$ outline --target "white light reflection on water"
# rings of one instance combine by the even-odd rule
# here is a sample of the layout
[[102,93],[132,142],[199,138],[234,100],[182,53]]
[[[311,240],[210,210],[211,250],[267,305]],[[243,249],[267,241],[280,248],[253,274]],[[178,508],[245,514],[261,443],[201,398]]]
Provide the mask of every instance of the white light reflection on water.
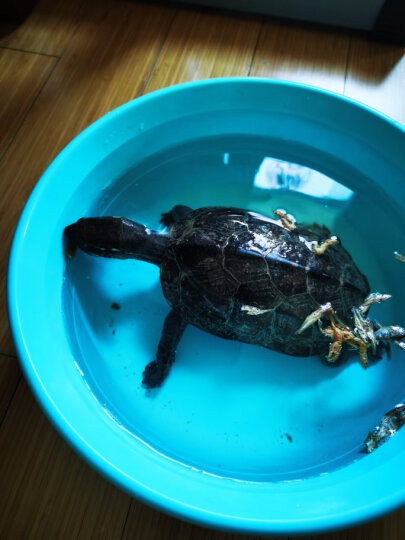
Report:
[[298,164],[281,160],[274,158],[266,157],[262,162],[255,176],[254,183],[255,187],[267,190],[274,189],[294,191],[315,197],[325,199],[331,199],[343,201],[349,200],[355,194],[352,190],[323,174],[317,171]]

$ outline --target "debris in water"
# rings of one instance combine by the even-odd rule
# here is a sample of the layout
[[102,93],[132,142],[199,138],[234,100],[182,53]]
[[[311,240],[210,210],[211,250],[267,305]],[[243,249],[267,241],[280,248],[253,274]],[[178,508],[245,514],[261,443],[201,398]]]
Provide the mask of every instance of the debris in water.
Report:
[[405,255],[400,253],[396,251],[394,253],[395,258],[399,261],[405,263]]
[[376,449],[379,445],[387,440],[394,435],[401,426],[405,424],[405,404],[398,404],[391,410],[384,415],[381,422],[374,430],[375,431],[369,433],[364,443],[367,452],[370,453]]

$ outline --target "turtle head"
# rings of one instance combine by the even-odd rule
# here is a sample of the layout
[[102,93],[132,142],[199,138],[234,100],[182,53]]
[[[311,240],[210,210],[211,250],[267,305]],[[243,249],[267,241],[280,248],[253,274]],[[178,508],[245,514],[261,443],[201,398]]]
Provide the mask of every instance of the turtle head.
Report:
[[89,254],[104,257],[123,259],[131,258],[153,263],[159,265],[167,243],[167,237],[150,230],[140,224],[126,218],[116,217],[96,217],[92,218],[82,218],[65,228],[64,233],[66,244],[66,255],[72,259],[77,248]]
[[97,218],[82,218],[65,228],[64,234],[67,241],[66,253],[69,257],[73,257],[77,248],[91,255],[96,255],[104,257],[110,257],[119,258],[122,248],[122,218],[105,217]]

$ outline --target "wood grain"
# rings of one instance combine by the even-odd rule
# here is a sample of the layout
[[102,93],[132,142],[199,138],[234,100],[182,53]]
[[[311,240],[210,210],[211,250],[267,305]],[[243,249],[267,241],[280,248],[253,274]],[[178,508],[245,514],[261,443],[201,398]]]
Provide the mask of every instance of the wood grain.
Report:
[[[142,540],[146,538],[150,540],[238,540],[254,540],[258,536],[243,535],[214,531],[187,523],[161,513],[132,499],[130,511],[126,523],[122,540]],[[338,532],[313,536],[301,536],[302,540],[403,540],[405,536],[405,508],[372,522],[359,526]]]
[[[372,44],[361,39],[325,30],[267,21],[263,24],[256,18],[251,19],[199,9],[179,9],[171,5],[99,0],[95,2],[39,0],[36,10],[16,32],[1,42],[7,46],[60,56],[56,67],[37,99],[33,98],[14,128],[12,142],[0,163],[1,198],[0,203],[0,353],[13,354],[13,348],[5,320],[5,268],[12,232],[25,201],[43,170],[70,139],[102,114],[141,93],[179,82],[217,76],[248,75],[283,78],[342,92],[370,103],[400,119],[404,113],[404,77],[403,48]],[[242,540],[255,537],[233,535],[201,528],[165,515],[134,500],[105,481],[79,458],[57,434],[41,412],[24,381],[20,381],[20,370],[14,358],[0,354],[0,460],[0,539],[47,538],[68,539],[77,538],[213,540]],[[405,536],[405,509],[369,524],[336,533],[306,538],[325,540],[402,540]],[[5,93],[6,124],[12,123],[13,94]],[[9,67],[0,77],[8,88],[12,78]],[[28,77],[25,68],[18,71],[17,78]],[[25,103],[23,97],[13,99]]]
[[337,92],[343,92],[346,67],[349,44],[349,37],[345,34],[317,28],[300,27],[295,25],[278,23],[267,21],[263,26],[250,74],[257,77],[269,77],[307,84]]
[[4,539],[55,538],[60,539],[121,538],[131,498],[107,482],[89,467],[62,440],[41,412],[25,382],[21,381],[0,431],[0,473],[1,487],[0,538]]
[[57,62],[55,58],[48,57],[16,51],[0,49],[0,159],[3,154],[16,133],[26,114],[39,92],[46,79]]
[[[131,506],[124,530],[122,540],[229,540],[253,540],[258,537],[247,535],[233,534],[199,527],[164,514],[133,500]],[[277,537],[271,537],[275,540]]]
[[405,46],[377,43],[361,38],[352,38],[351,43],[345,92],[346,95],[363,102],[400,122],[405,125]]
[[1,425],[7,410],[21,377],[21,371],[18,364],[17,358],[0,354],[0,427]]
[[61,55],[79,22],[83,0],[38,0],[35,8],[23,23],[10,33],[4,35],[0,40],[0,46],[32,52],[59,56]]
[[[110,110],[140,94],[146,82],[158,52],[161,48],[174,14],[173,8],[153,5],[122,2],[100,2],[83,18],[66,52],[55,69],[52,76],[41,92],[24,124],[19,131],[12,146],[0,162],[0,177],[4,187],[0,205],[0,321],[5,319],[5,275],[6,263],[14,227],[30,192],[46,167],[70,140],[92,122]],[[14,355],[14,349],[7,326],[0,326],[0,352]]]
[[167,39],[145,90],[147,92],[178,83],[207,78],[233,76],[246,76],[249,72],[255,47],[260,29],[260,21],[256,19],[246,21],[241,18],[208,12],[202,12],[191,10],[179,12],[174,21]]
[[302,540],[402,540],[405,536],[405,509],[403,509],[366,524],[338,532],[308,537],[302,537]]

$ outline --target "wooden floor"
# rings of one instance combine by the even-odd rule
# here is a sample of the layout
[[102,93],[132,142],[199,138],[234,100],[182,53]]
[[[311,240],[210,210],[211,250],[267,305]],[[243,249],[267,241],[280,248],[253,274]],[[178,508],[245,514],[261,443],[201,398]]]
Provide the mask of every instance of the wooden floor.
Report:
[[[368,104],[405,124],[405,49],[400,46],[374,43],[357,34],[219,12],[169,3],[67,0],[38,0],[36,9],[21,26],[10,33],[10,25],[0,23],[0,377],[0,539],[91,539],[214,539],[246,538],[192,526],[146,507],[109,484],[77,457],[52,428],[34,400],[21,375],[7,324],[5,301],[5,284],[8,253],[15,224],[30,192],[47,165],[76,134],[107,111],[141,94],[183,81],[224,76],[262,76],[302,82],[339,92]],[[372,523],[342,532],[318,537],[322,539],[348,539],[397,540],[405,538],[405,513],[403,509]]]

